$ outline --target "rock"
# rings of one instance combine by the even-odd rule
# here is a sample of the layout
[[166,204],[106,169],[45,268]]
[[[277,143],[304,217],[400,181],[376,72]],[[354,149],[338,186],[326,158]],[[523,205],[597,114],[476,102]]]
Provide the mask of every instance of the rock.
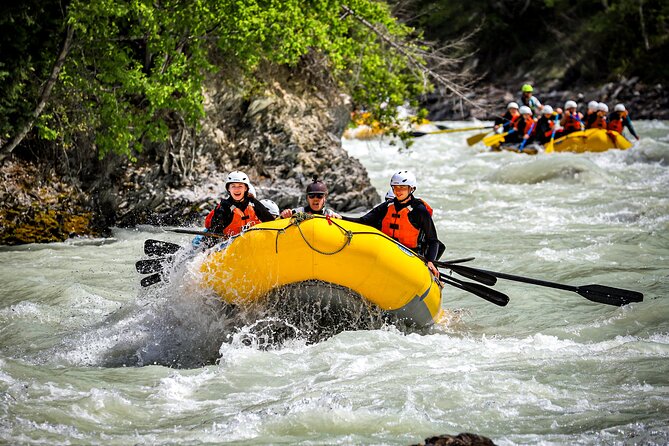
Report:
[[425,443],[418,445],[412,445],[415,446],[495,446],[492,440],[486,437],[480,435],[469,433],[461,433],[455,436],[446,434],[428,438],[425,439]]

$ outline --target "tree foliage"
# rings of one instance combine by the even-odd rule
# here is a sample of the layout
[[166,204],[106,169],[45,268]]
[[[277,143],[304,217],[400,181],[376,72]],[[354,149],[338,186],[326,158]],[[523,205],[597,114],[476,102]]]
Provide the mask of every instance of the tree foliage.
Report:
[[[394,120],[394,108],[430,88],[417,73],[415,65],[426,62],[418,55],[409,60],[406,53],[419,48],[414,42],[415,31],[397,21],[386,3],[372,0],[257,0],[196,0],[185,2],[178,0],[26,0],[6,9],[1,17],[0,64],[0,143],[5,143],[25,124],[32,125],[31,116],[69,28],[74,30],[73,41],[45,109],[37,118],[31,138],[53,140],[66,149],[71,148],[84,138],[93,138],[93,146],[99,157],[113,152],[134,158],[146,141],[164,141],[175,122],[195,127],[203,115],[203,83],[208,73],[232,66],[244,79],[252,79],[262,63],[296,66],[308,54],[318,54],[323,66],[358,105],[372,109],[385,119]],[[381,38],[360,23],[360,18],[374,24],[386,38]],[[400,51],[388,42],[399,42]]]
[[417,0],[414,6],[419,12],[412,24],[424,28],[426,35],[434,39],[445,40],[478,29],[471,42],[477,49],[478,71],[493,77],[515,77],[528,72],[548,72],[556,68],[564,73],[566,82],[601,83],[615,79],[620,76],[637,76],[649,82],[661,81],[669,76],[669,2],[662,0],[545,0],[541,1],[517,0],[488,0],[477,2],[435,1]]

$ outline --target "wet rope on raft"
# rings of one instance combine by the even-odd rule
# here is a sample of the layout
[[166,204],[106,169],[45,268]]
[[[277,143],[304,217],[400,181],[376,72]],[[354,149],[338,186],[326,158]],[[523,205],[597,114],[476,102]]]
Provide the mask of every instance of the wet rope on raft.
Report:
[[[247,231],[272,231],[277,232],[275,243],[275,252],[278,253],[278,243],[279,235],[285,233],[288,228],[292,226],[296,226],[306,244],[314,251],[324,255],[333,255],[340,252],[352,242],[353,235],[368,235],[379,236],[393,242],[406,252],[409,252],[415,255],[413,251],[406,247],[396,240],[382,233],[369,231],[351,231],[344,228],[334,220],[327,217],[317,216],[302,212],[293,215],[290,219],[290,223],[283,228],[266,228],[252,227]],[[314,218],[323,218],[327,219],[329,223],[335,225],[342,233],[345,237],[343,245],[339,248],[331,252],[325,252],[313,246],[307,239],[300,227],[300,223]]]

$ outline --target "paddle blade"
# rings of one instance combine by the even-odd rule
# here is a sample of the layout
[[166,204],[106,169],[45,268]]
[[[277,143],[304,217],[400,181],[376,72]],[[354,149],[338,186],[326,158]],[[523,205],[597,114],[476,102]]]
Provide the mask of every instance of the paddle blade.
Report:
[[554,140],[552,139],[544,146],[545,148],[545,153],[553,153],[554,151]]
[[140,285],[143,287],[148,287],[152,285],[161,281],[161,275],[160,273],[156,273],[149,276],[145,277],[140,281]]
[[643,301],[643,294],[639,292],[635,291],[605,286],[596,284],[594,285],[590,285],[578,287],[576,292],[587,299],[595,302],[615,306],[622,306],[630,303]]
[[156,240],[150,239],[146,239],[144,246],[144,251],[146,255],[153,256],[161,256],[175,253],[181,249],[180,245],[174,243]]
[[499,143],[504,142],[505,138],[508,134],[508,132],[504,132],[506,133],[492,135],[484,138],[483,141],[484,145],[489,146],[495,145]]
[[483,140],[489,132],[488,131],[482,133],[476,134],[466,139],[468,146],[472,146]]
[[164,268],[164,263],[167,259],[163,257],[159,258],[156,258],[136,261],[136,269],[138,273],[143,274],[149,274],[162,271]]

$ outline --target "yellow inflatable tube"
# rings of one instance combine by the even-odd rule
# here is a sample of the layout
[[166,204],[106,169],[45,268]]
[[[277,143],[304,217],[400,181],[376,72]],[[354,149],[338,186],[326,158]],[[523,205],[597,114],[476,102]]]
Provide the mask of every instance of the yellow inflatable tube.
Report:
[[589,152],[602,152],[611,149],[617,149],[626,150],[634,145],[618,132],[601,129],[589,129],[584,131],[579,131],[571,133],[554,141],[554,152],[574,152],[578,153]]
[[375,229],[361,224],[301,214],[296,218],[282,219],[257,225],[235,238],[227,248],[210,253],[201,266],[205,285],[210,286],[224,301],[239,305],[249,304],[260,300],[274,289],[285,285],[314,280],[340,285],[352,290],[387,313],[413,325],[426,326],[436,322],[441,316],[441,289],[422,260],[409,250]]

